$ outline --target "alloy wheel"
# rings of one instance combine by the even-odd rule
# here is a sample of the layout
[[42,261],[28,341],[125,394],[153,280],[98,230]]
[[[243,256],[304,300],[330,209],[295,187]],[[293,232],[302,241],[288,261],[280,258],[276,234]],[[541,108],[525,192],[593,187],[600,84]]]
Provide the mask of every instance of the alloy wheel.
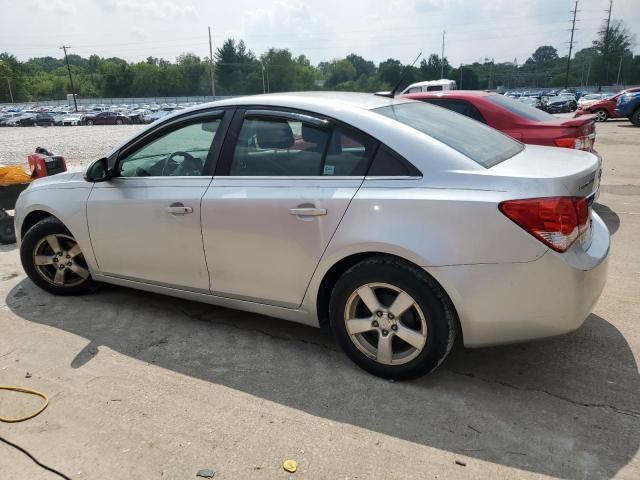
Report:
[[405,364],[416,358],[424,350],[427,339],[427,323],[424,313],[414,298],[398,287],[385,283],[370,283],[361,286],[352,293],[345,305],[344,320],[347,332],[354,345],[364,354],[382,364],[391,365]]
[[67,235],[57,234],[53,234],[42,238],[36,245],[33,251],[33,263],[38,274],[47,282],[58,287],[73,287],[79,285],[87,279],[90,274],[83,255],[77,242],[71,237]]
[[604,122],[607,118],[607,113],[603,110],[598,110],[596,113],[596,121],[600,122]]

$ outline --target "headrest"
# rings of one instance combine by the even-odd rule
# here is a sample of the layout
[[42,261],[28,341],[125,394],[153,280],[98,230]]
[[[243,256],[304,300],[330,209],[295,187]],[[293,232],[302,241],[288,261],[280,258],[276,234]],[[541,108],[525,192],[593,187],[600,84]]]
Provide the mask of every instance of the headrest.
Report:
[[324,148],[324,147],[328,134],[326,130],[322,130],[303,123],[301,131],[303,140],[309,143],[317,144],[320,149]]
[[257,143],[260,148],[265,149],[273,148],[274,149],[289,149],[294,143],[294,137],[290,125],[285,121],[261,121],[257,122],[257,126],[255,132]]

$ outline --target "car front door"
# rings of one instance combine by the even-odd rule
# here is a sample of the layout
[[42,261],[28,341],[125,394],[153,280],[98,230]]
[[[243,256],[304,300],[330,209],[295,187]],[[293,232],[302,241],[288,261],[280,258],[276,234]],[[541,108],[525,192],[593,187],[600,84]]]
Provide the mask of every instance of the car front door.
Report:
[[224,110],[189,115],[164,123],[149,131],[121,150],[113,168],[113,179],[95,184],[87,202],[87,214],[92,246],[100,272],[105,275],[195,291],[209,293],[209,278],[203,250],[201,227],[201,200],[211,181],[214,163],[219,152],[226,127]]
[[213,181],[202,201],[203,242],[211,280],[211,290],[214,295],[294,308],[300,305],[311,277],[322,255],[351,201],[364,179],[376,142],[364,134],[325,119],[298,112],[257,109],[237,111],[232,124]]

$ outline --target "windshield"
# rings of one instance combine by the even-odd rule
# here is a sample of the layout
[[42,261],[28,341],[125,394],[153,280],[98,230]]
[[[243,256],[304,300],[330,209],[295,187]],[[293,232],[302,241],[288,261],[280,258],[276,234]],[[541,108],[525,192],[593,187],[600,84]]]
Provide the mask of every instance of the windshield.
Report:
[[540,122],[557,120],[557,118],[543,111],[523,103],[501,95],[490,95],[486,97],[494,103],[521,117],[535,121],[542,121]]
[[524,149],[524,145],[501,133],[479,122],[462,115],[440,107],[436,107],[422,102],[412,102],[387,106],[371,110],[375,112],[393,119],[424,133],[458,151],[485,168],[489,168],[515,155]]

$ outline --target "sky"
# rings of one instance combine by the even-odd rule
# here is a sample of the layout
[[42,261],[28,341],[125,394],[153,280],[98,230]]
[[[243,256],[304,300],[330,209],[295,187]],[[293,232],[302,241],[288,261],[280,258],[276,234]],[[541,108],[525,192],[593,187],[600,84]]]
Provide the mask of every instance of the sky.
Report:
[[[570,20],[574,0],[342,0],[173,0],[0,0],[0,52],[8,51],[22,60],[43,56],[62,57],[61,44],[72,46],[70,52],[87,57],[94,53],[104,57],[117,56],[134,62],[152,56],[173,60],[182,53],[189,52],[203,57],[209,54],[207,27],[212,26],[214,50],[228,37],[244,40],[248,48],[258,55],[270,47],[287,48],[296,55],[304,54],[315,64],[355,53],[377,63],[393,57],[409,64],[421,50],[425,56],[441,51],[442,33],[445,29],[445,54],[452,66],[492,58],[497,62],[516,60],[522,64],[539,45],[552,45],[564,56],[568,51]],[[580,0],[574,51],[590,46],[609,6],[609,0]],[[640,0],[613,0],[613,18],[623,19],[637,40],[631,49],[640,54]]]

